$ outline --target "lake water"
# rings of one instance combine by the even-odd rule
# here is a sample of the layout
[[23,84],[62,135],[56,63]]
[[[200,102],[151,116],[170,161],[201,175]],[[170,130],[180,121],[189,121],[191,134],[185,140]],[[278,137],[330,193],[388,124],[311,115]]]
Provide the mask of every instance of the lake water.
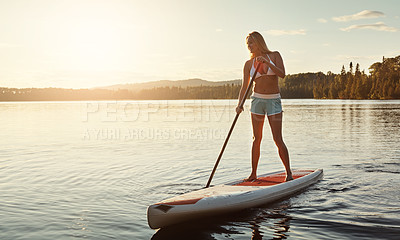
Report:
[[[292,168],[324,169],[324,179],[299,194],[272,204],[229,215],[191,222],[171,229],[156,231],[147,226],[146,209],[148,205],[179,194],[204,188],[235,114],[236,100],[135,101],[51,102],[20,102],[0,103],[0,239],[242,239],[400,239],[400,101],[302,100],[289,100],[283,99],[284,113],[283,134],[290,153]],[[251,127],[247,101],[247,109],[240,117],[211,184],[218,184],[249,176],[250,171]],[[259,174],[283,169],[273,142],[268,124],[265,124],[259,168]]]

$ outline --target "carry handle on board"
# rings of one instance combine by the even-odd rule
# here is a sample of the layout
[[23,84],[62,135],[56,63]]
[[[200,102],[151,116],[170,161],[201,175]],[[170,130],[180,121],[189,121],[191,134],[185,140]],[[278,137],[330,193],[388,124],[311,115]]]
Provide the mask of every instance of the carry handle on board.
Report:
[[[227,144],[235,125],[238,119],[240,113],[237,113],[235,117],[231,127],[226,138],[220,153],[215,164],[205,188],[207,188],[209,187],[216,170],[218,165],[220,161]],[[251,80],[241,101],[239,107],[242,108],[243,108],[244,104],[251,87],[256,75],[259,68],[259,67],[263,64],[259,63],[256,68]]]

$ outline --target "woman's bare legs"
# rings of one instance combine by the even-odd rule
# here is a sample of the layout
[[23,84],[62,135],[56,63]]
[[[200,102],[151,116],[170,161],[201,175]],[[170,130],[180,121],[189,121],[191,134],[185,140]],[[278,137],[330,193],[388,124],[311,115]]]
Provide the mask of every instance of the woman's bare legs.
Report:
[[284,180],[288,181],[293,180],[292,173],[290,166],[289,155],[288,150],[283,140],[282,133],[282,111],[281,113],[269,116],[268,117],[269,122],[271,129],[273,137],[275,143],[278,148],[279,155],[285,168],[286,172],[286,179]]
[[262,138],[264,119],[265,121],[265,116],[263,115],[252,114],[251,115],[253,131],[253,135],[252,152],[251,156],[252,158],[252,171],[250,175],[246,180],[248,181],[252,181],[256,179],[257,179],[257,168],[259,160],[260,154],[260,146]]

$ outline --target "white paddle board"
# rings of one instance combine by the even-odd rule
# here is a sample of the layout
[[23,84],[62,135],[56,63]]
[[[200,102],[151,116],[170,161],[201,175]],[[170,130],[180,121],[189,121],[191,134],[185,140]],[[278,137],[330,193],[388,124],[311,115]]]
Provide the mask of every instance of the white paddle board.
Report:
[[318,181],[323,175],[323,169],[315,170],[293,170],[293,180],[285,182],[285,172],[275,172],[259,176],[256,181],[248,182],[241,180],[225,184],[210,187],[187,193],[161,201],[161,202],[150,205],[147,210],[148,224],[153,229],[161,228],[196,218],[227,213],[261,205],[269,203],[288,196]]

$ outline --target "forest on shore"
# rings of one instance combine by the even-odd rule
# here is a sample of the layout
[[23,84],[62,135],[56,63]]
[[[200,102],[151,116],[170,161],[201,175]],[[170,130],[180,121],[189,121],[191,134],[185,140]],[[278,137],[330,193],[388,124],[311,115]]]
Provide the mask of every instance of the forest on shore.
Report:
[[280,83],[282,95],[287,98],[304,98],[327,99],[400,99],[400,55],[393,58],[383,58],[381,62],[376,62],[369,67],[370,74],[366,74],[365,71],[360,71],[358,62],[355,67],[351,61],[348,70],[343,66],[340,74],[334,74],[330,72],[326,74],[321,72],[315,73],[303,73],[292,75],[287,75]]
[[[369,67],[369,75],[364,71],[360,71],[358,62],[354,68],[352,61],[349,65],[347,71],[343,64],[340,74],[318,72],[316,73],[303,73],[287,75],[285,78],[279,80],[282,98],[303,98],[326,99],[400,99],[400,55],[393,58],[383,58],[381,62],[376,62]],[[240,84],[231,83],[219,86],[161,87],[155,87],[147,89],[142,89],[137,91],[125,89],[112,90],[108,89],[74,89],[52,88],[0,88],[0,101],[67,101],[90,100],[162,100],[185,99],[237,99],[240,89]]]

